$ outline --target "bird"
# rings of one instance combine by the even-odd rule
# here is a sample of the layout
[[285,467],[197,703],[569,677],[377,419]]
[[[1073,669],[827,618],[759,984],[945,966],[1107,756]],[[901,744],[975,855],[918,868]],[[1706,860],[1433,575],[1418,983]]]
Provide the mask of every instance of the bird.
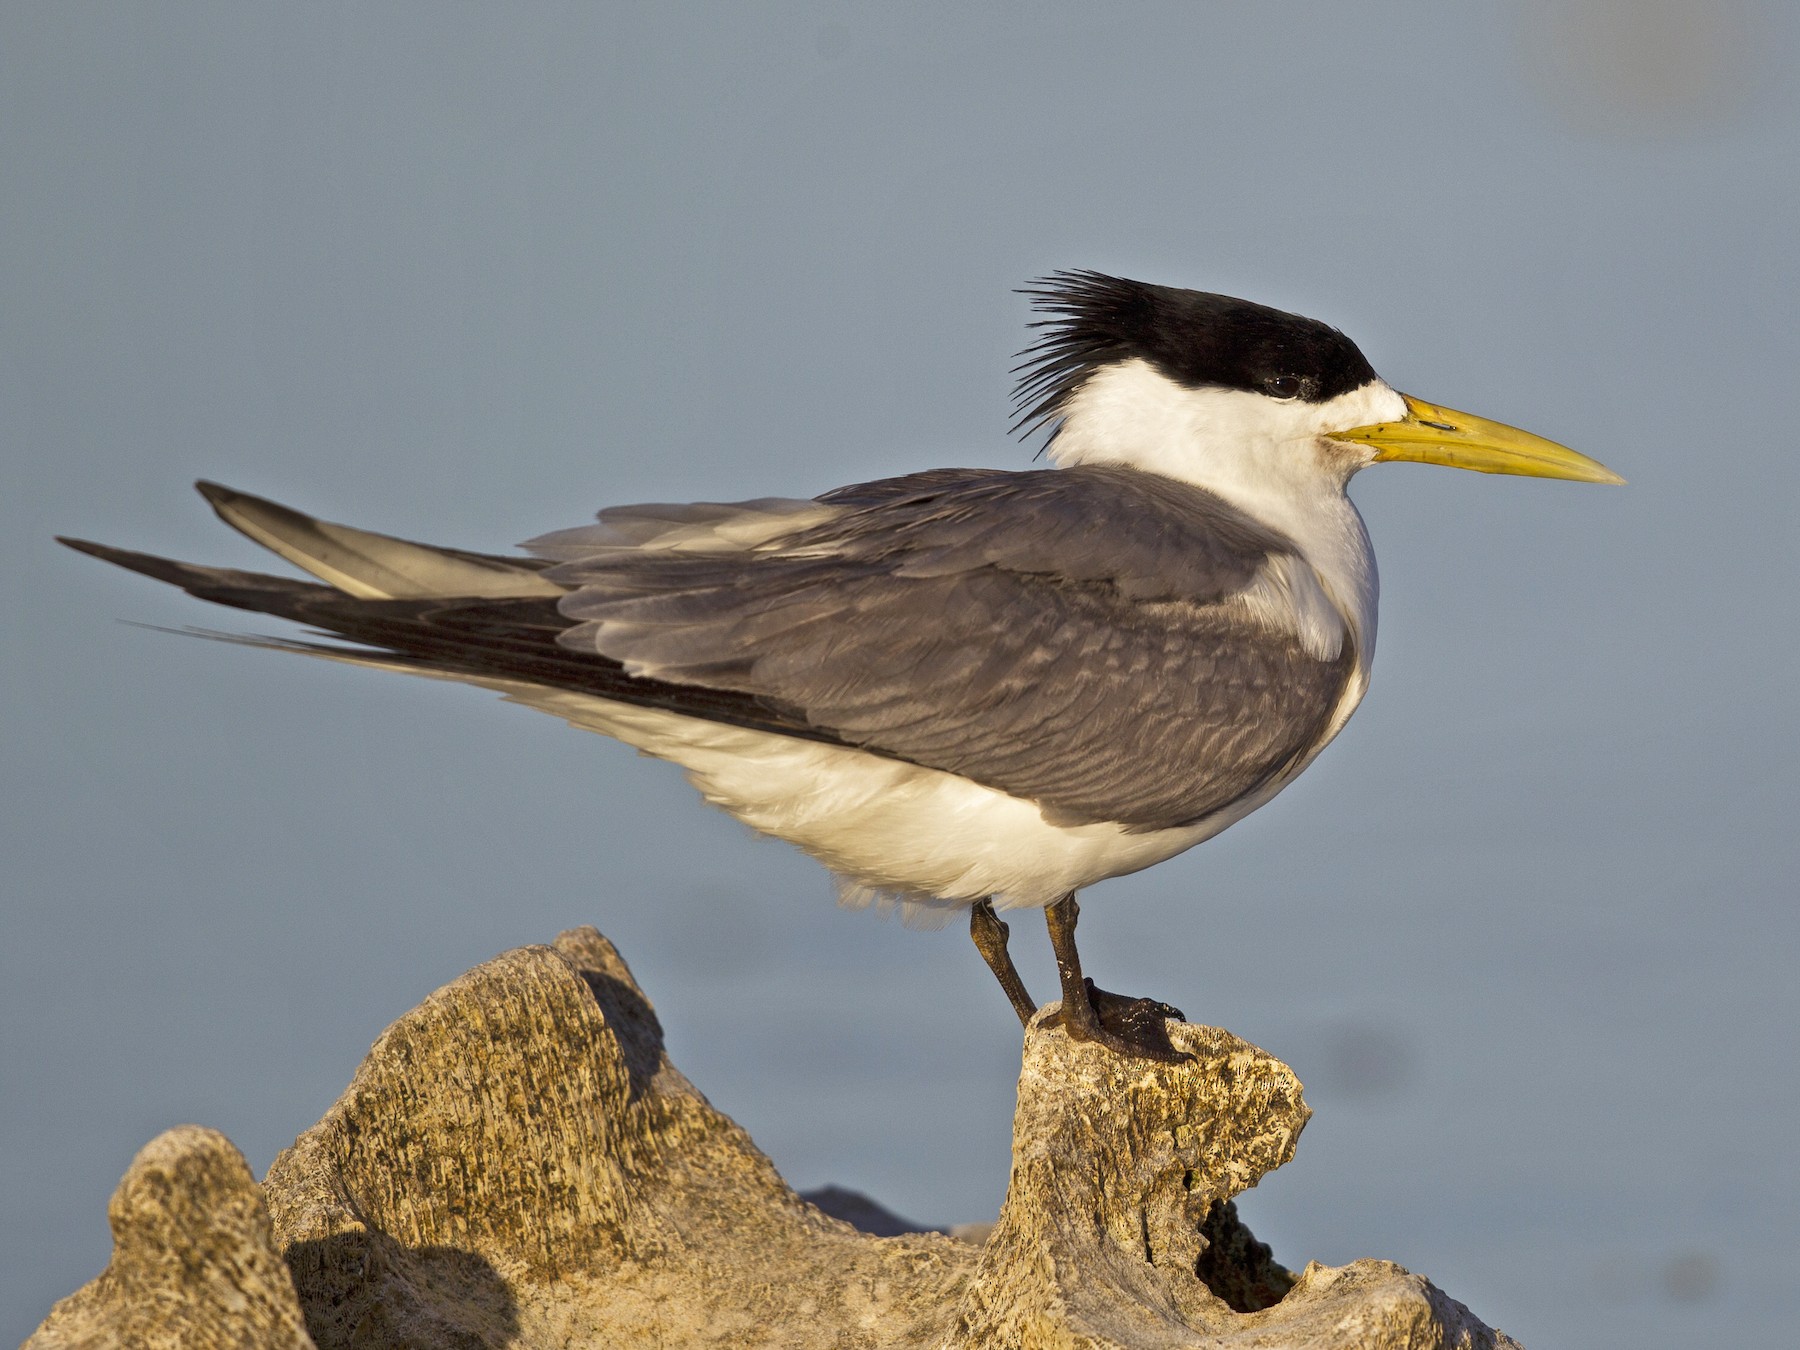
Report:
[[421,544],[326,521],[208,481],[196,486],[223,521],[309,575],[308,580],[192,564],[68,537],[61,543],[215,602],[306,624],[309,636],[207,635],[483,687],[681,766],[705,800],[762,833],[794,843],[836,875],[842,900],[969,914],[970,936],[1024,1025],[1040,1011],[1013,964],[1001,910],[1042,908],[1062,988],[1056,1019],[1072,1039],[1147,1061],[1180,1060],[1166,1029],[1178,1008],[1103,990],[1084,974],[1075,940],[1081,890],[1169,859],[1240,821],[1290,784],[1340,732],[1369,687],[1379,588],[1371,540],[1346,488],[1359,470],[1392,461],[1605,484],[1625,481],[1597,461],[1542,437],[1398,392],[1336,327],[1248,300],[1071,269],[1025,286],[1036,334],[1015,368],[1015,432],[1042,433],[1048,465],[1011,470],[942,467],[838,488],[816,497],[616,506],[501,555]]

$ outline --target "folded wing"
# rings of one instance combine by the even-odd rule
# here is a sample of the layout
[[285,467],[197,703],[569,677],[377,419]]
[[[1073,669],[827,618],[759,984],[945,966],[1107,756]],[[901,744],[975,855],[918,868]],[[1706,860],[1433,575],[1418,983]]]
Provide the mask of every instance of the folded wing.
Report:
[[820,500],[833,514],[737,554],[603,547],[582,558],[558,535],[559,563],[543,576],[571,590],[558,609],[574,621],[559,644],[618,662],[631,676],[754,696],[799,713],[809,725],[849,744],[956,774],[1040,804],[1061,822],[1113,820],[1146,831],[1195,822],[1282,774],[1322,739],[1356,659],[1347,636],[1324,658],[1245,599],[1293,561],[1292,544],[1199,489],[1133,470],[1090,467],[1027,473],[946,470],[845,489]]

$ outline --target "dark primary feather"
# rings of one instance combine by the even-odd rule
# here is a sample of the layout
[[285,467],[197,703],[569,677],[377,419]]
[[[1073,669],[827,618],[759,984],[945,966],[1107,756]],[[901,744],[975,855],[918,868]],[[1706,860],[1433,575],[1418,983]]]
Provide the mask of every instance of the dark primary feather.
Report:
[[1262,785],[1308,751],[1322,734],[1356,659],[1350,644],[1330,663],[1311,658],[1294,638],[1273,633],[1225,602],[1291,543],[1198,488],[1130,469],[1088,466],[1027,473],[945,470],[842,489],[821,499],[850,509],[757,555],[617,551],[551,568],[546,576],[573,589],[560,610],[580,622],[560,640],[671,682],[751,694],[802,710],[808,721],[848,743],[956,774],[1046,806],[1060,821],[1117,821],[1145,831],[1193,822]]
[[794,711],[753,696],[627,676],[617,662],[560,646],[556,638],[571,625],[550,599],[369,600],[349,596],[330,587],[277,576],[189,564],[77,539],[61,538],[70,548],[180,587],[201,600],[298,621],[328,635],[363,644],[361,649],[271,640],[268,645],[335,654],[371,656],[425,673],[534,683],[827,743],[843,742]]

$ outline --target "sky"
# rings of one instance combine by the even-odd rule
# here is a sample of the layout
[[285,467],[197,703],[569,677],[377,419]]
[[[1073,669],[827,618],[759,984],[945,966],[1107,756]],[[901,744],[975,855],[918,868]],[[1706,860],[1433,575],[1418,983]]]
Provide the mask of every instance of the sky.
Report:
[[[1036,448],[1008,437],[1009,373],[1030,315],[1017,287],[1054,269],[1083,267],[1252,298],[1339,325],[1397,388],[1562,440],[1623,473],[1622,490],[1383,465],[1353,484],[1383,569],[1381,637],[1370,696],[1335,745],[1280,799],[1196,851],[1083,894],[1082,955],[1101,985],[1163,998],[1288,1060],[1316,1110],[1294,1161],[1239,1202],[1283,1263],[1398,1260],[1529,1345],[1598,1349],[1778,1342],[1800,1316],[1796,1058],[1796,488],[1792,385],[1800,360],[1800,11],[1767,0],[1543,0],[1488,6],[1193,3],[1183,4],[0,6],[0,691],[0,1342],[19,1338],[108,1259],[105,1201],[137,1148],[184,1120],[226,1131],[258,1171],[329,1106],[383,1026],[474,963],[583,923],[615,939],[660,1012],[674,1061],[802,1187],[838,1182],[927,1224],[991,1219],[1005,1187],[1018,1027],[959,924],[931,933],[837,907],[817,865],[701,806],[676,771],[480,692],[192,640],[135,625],[275,631],[55,547],[60,532],[227,566],[265,565],[190,490],[200,476],[399,536],[496,551],[619,502],[793,496],[942,464],[1026,468]],[[1021,914],[1013,945],[1041,998],[1054,988],[1047,942]]]

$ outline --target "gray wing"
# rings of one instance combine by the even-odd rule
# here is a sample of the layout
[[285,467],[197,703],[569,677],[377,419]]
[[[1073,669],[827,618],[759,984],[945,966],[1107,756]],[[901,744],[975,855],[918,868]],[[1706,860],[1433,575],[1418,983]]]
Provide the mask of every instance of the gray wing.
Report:
[[1192,822],[1258,788],[1312,749],[1324,732],[1356,658],[1348,641],[1332,660],[1321,660],[1232,600],[1293,545],[1202,490],[1136,471],[1092,466],[1024,473],[946,470],[846,488],[820,499],[830,512],[793,512],[795,528],[734,552],[643,549],[620,540],[578,558],[577,531],[558,536],[560,563],[542,575],[572,591],[558,606],[575,624],[557,639],[562,646],[619,662],[634,677],[749,696],[793,710],[827,737],[956,774],[1043,805],[1059,821],[1117,821],[1142,831]]

